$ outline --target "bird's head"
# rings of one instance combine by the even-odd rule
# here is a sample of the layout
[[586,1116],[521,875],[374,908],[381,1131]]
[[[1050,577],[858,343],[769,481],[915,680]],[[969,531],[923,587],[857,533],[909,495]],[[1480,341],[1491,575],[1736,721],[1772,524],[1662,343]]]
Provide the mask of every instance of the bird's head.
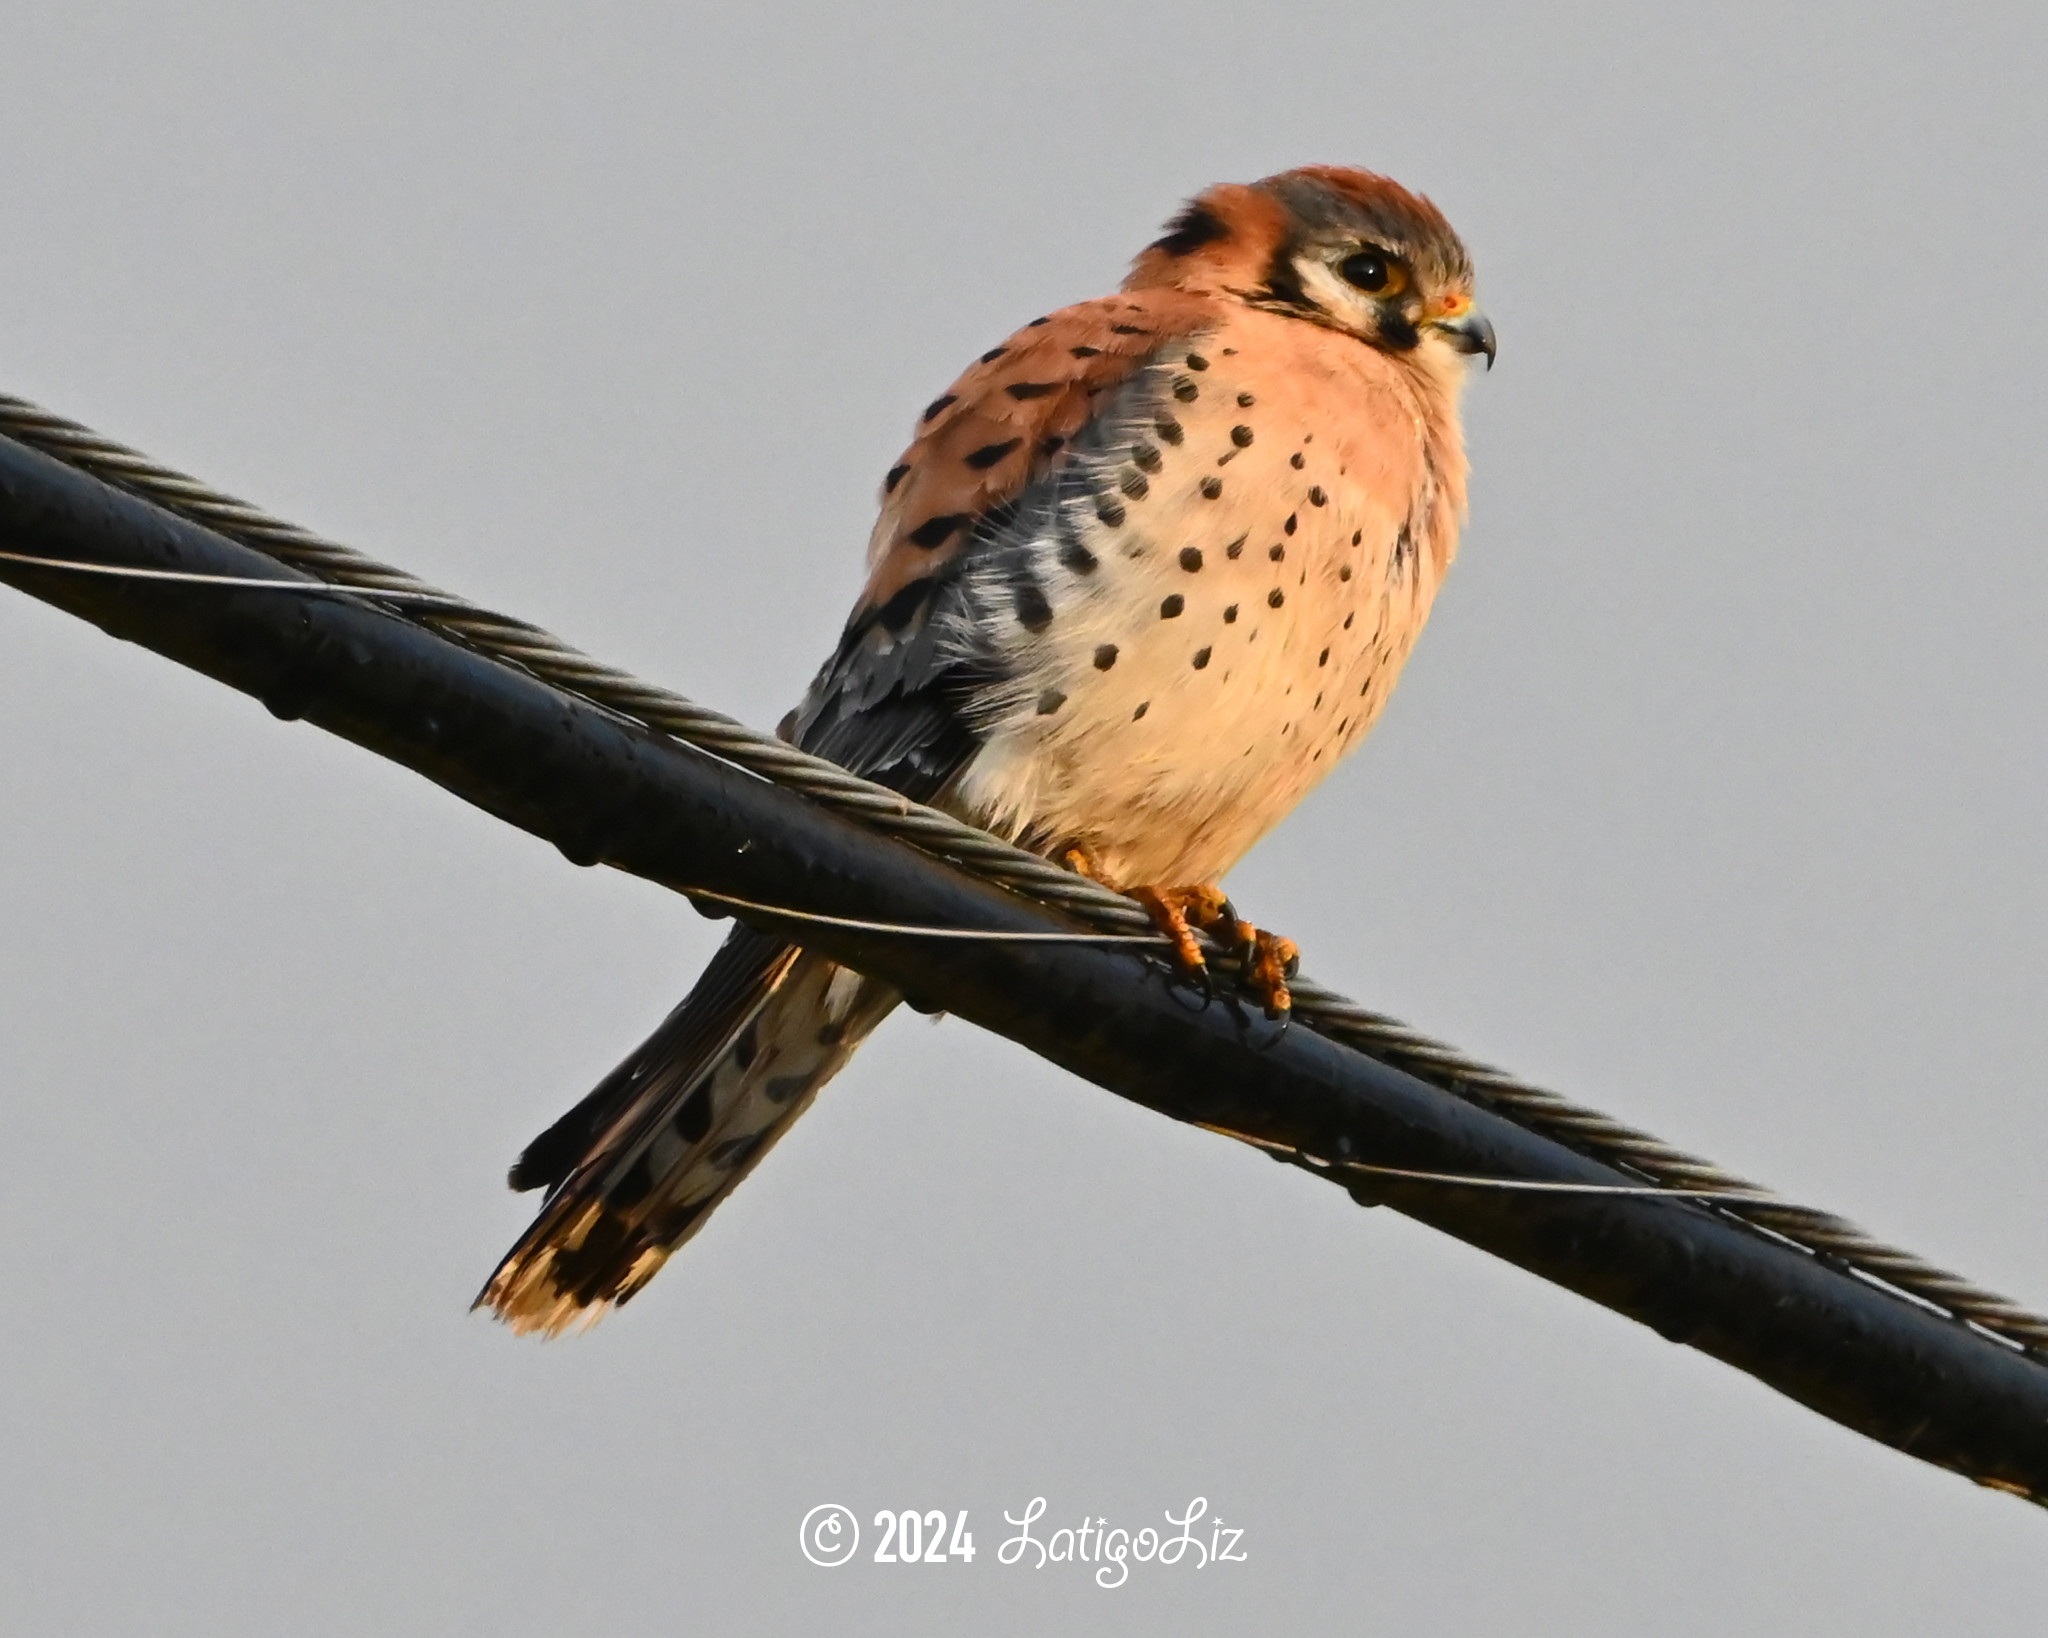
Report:
[[1316,166],[1285,172],[1250,185],[1222,184],[1199,195],[1135,261],[1125,289],[1169,287],[1209,293],[1339,330],[1388,353],[1416,354],[1448,366],[1483,353],[1490,368],[1496,350],[1493,327],[1473,302],[1473,270],[1465,247],[1435,204],[1386,178],[1358,169]]

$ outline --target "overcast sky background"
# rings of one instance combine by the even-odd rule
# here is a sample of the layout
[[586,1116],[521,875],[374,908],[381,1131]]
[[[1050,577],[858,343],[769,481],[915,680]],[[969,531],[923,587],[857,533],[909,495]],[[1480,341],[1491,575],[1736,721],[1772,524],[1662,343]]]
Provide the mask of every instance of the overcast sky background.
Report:
[[[714,5],[178,4],[23,8],[0,61],[0,384],[744,718],[772,724],[811,675],[856,588],[876,483],[926,399],[1024,319],[1104,290],[1187,193],[1314,160],[1367,164],[1431,193],[1470,243],[1502,352],[1469,394],[1473,522],[1434,621],[1377,736],[1232,878],[1239,900],[1350,993],[2034,1303],[2046,1304],[2048,397],[2048,13],[2035,6]],[[1454,1242],[1104,1094],[967,1025],[897,1017],[640,1301],[584,1338],[536,1345],[465,1311],[533,1203],[503,1190],[503,1166],[670,1006],[717,937],[676,898],[563,859],[390,765],[13,593],[0,593],[0,1288],[0,1613],[37,1634],[813,1632],[1920,1633],[2028,1629],[2048,1604],[2048,1517],[1861,1440],[1721,1366]],[[1154,1524],[1198,1494],[1245,1534],[1246,1564],[1144,1571],[1106,1592],[1079,1570],[999,1567],[1003,1519],[1044,1494],[1054,1523]],[[825,1503],[972,1512],[972,1565],[811,1567],[797,1522]]]

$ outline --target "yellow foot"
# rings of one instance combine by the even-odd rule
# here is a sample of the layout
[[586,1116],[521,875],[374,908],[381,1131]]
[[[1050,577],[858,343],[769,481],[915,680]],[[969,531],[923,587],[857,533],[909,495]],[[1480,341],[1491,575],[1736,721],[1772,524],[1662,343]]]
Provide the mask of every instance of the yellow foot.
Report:
[[1273,933],[1252,929],[1252,948],[1242,965],[1243,982],[1262,996],[1267,1018],[1277,1019],[1291,1012],[1291,994],[1287,984],[1299,971],[1299,948],[1295,941]]
[[[1217,938],[1238,953],[1241,983],[1261,998],[1267,1018],[1278,1019],[1292,1011],[1288,982],[1299,970],[1299,949],[1293,940],[1261,930],[1239,917],[1227,896],[1217,885],[1199,884],[1173,887],[1146,886],[1129,889],[1126,894],[1144,906],[1161,932],[1173,941],[1176,958],[1185,972],[1208,981],[1208,967],[1193,932],[1219,929]],[[1102,868],[1094,852],[1083,843],[1064,848],[1061,857],[1067,868],[1115,891],[1124,891]]]
[[1183,970],[1207,976],[1207,964],[1194,935],[1195,929],[1214,930],[1219,941],[1233,948],[1240,958],[1240,982],[1261,998],[1267,1018],[1278,1019],[1292,1010],[1287,981],[1298,970],[1299,952],[1294,941],[1259,929],[1238,916],[1228,897],[1215,885],[1201,884],[1175,887],[1138,887],[1128,895],[1145,907],[1160,930],[1172,941]]

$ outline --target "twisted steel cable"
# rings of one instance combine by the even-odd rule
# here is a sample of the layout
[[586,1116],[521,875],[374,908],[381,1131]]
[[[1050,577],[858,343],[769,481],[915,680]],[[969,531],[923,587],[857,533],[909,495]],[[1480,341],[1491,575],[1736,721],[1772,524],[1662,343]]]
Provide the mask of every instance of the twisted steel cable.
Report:
[[[1150,933],[1152,920],[1137,904],[1073,872],[583,653],[538,626],[467,603],[406,572],[273,516],[26,400],[0,393],[0,434],[321,580],[375,598],[381,592],[404,598],[391,612],[481,653],[1040,902],[1054,905],[1092,928],[1119,933]],[[1695,1204],[1892,1290],[2038,1357],[2048,1358],[2048,1319],[1871,1236],[1836,1215],[1792,1202],[1610,1117],[1519,1079],[1303,977],[1292,983],[1295,1017],[1316,1031],[1618,1170],[1660,1187],[1747,1197]],[[1382,1170],[1291,1150],[1278,1155],[1319,1173],[1368,1177]]]

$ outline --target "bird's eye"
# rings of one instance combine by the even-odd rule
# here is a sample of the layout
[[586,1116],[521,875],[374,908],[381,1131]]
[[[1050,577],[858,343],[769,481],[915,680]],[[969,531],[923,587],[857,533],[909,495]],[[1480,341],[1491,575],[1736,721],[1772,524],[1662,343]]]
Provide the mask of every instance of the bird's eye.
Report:
[[1376,296],[1396,294],[1406,286],[1406,272],[1387,252],[1369,247],[1347,257],[1338,266],[1339,273],[1350,283],[1365,293]]

